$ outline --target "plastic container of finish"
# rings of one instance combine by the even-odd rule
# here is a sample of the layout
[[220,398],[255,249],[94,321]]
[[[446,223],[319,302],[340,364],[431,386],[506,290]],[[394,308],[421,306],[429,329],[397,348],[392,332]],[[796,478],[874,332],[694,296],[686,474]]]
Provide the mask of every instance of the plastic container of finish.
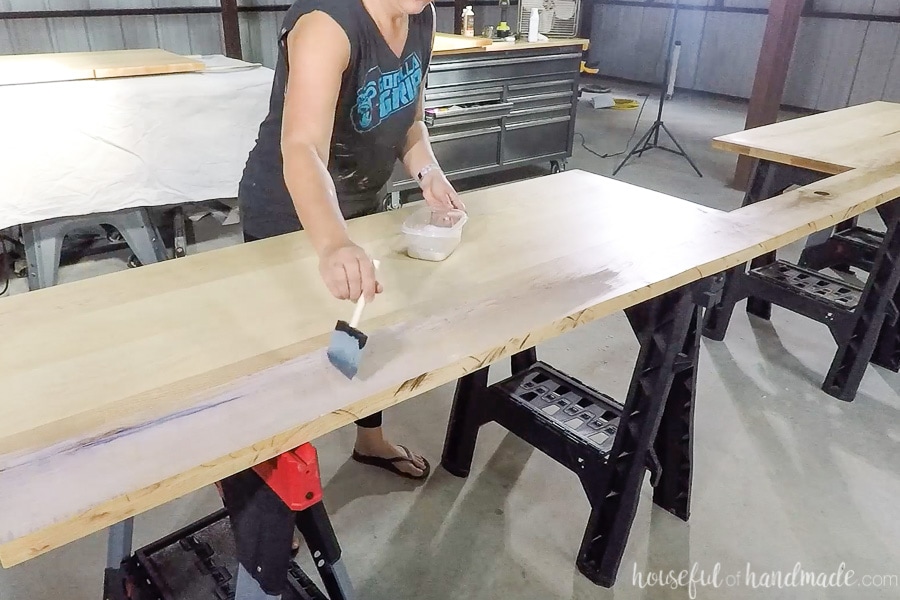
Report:
[[407,254],[413,258],[430,261],[442,261],[451,255],[460,244],[462,237],[462,230],[468,219],[467,215],[464,211],[453,209],[448,211],[436,210],[426,206],[417,210],[409,216],[403,224],[402,229],[407,245]]

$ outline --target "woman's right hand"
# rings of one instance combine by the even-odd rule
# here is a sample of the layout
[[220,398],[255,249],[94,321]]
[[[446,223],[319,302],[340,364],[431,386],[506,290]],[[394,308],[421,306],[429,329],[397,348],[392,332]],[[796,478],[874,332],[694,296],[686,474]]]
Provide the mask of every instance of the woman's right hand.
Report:
[[325,284],[331,293],[338,299],[356,301],[362,296],[370,303],[376,295],[384,291],[376,276],[376,271],[373,261],[362,248],[348,240],[340,244],[325,249],[320,255],[319,270]]

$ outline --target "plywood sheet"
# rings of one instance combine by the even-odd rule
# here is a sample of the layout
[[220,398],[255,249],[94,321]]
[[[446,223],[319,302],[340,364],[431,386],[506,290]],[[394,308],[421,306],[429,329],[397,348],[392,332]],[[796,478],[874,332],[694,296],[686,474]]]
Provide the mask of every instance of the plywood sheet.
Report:
[[0,85],[92,79],[197,71],[204,69],[204,64],[200,61],[188,58],[158,49],[139,49],[98,52],[58,53],[0,56]]

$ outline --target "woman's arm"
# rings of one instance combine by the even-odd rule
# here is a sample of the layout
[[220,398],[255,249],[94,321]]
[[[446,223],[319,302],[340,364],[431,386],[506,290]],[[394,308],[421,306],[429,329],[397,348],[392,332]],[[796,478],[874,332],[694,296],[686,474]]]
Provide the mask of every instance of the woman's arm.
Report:
[[420,172],[426,167],[439,167],[438,162],[434,155],[430,142],[429,133],[424,121],[424,90],[423,88],[418,103],[417,117],[407,133],[402,153],[402,160],[409,174],[415,179]]
[[339,206],[335,186],[327,167],[341,80],[350,58],[350,43],[344,30],[329,16],[320,12],[312,12],[299,19],[287,37],[289,74],[286,89],[282,129],[282,148],[285,182],[299,217],[320,259],[320,272],[330,291],[338,298],[356,300],[363,293],[370,301],[380,289],[371,259],[350,240]]
[[[433,207],[465,209],[464,205],[440,168],[431,146],[429,133],[424,121],[424,98],[425,78],[423,75],[418,104],[418,116],[408,131],[402,153],[402,161],[409,175],[416,181],[423,170],[428,169],[420,183],[426,202]],[[432,36],[433,43],[435,33],[433,29]]]

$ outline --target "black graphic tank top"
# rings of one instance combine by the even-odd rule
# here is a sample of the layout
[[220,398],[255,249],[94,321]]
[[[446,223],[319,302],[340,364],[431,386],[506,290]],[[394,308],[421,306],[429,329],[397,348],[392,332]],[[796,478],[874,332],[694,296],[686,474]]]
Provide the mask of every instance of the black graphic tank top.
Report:
[[346,219],[377,211],[379,200],[377,193],[387,181],[403,148],[407,132],[418,116],[418,99],[431,57],[434,10],[431,4],[420,14],[410,16],[408,38],[400,56],[395,55],[360,0],[296,0],[287,12],[278,42],[279,51],[268,114],[260,126],[257,141],[248,158],[240,185],[239,196],[244,233],[257,238],[274,236],[300,229],[301,225],[284,181],[281,142],[282,117],[288,70],[288,34],[302,15],[315,11],[325,12],[346,32],[351,47],[349,64],[343,75],[336,111],[328,168],[334,181],[340,206]]

